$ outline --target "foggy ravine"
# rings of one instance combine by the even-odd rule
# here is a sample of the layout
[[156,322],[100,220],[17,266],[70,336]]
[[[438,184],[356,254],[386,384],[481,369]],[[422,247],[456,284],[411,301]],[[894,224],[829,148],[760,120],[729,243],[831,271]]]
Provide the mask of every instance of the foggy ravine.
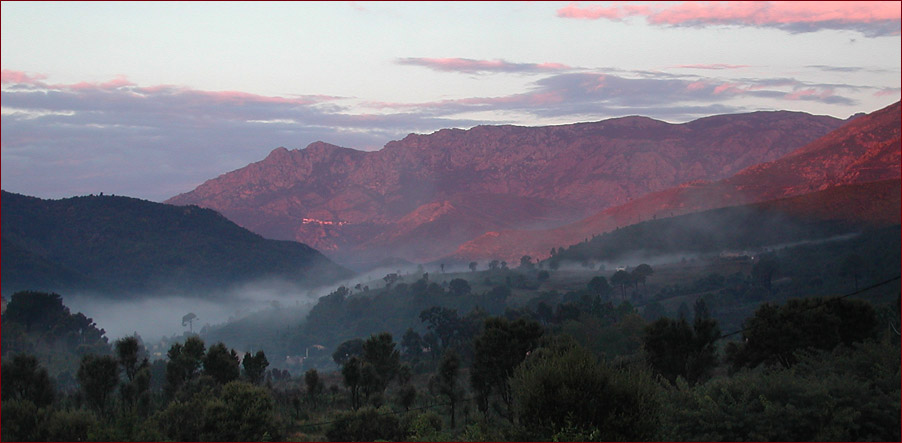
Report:
[[80,312],[93,319],[97,326],[106,330],[106,336],[112,341],[118,338],[136,333],[146,342],[156,342],[162,338],[181,334],[189,330],[189,326],[182,326],[182,317],[192,312],[198,317],[193,321],[192,330],[198,333],[205,325],[215,325],[246,316],[254,312],[278,306],[302,306],[304,314],[315,304],[319,297],[328,293],[330,288],[306,289],[285,281],[261,281],[236,286],[216,298],[206,298],[168,293],[145,294],[127,299],[120,299],[92,294],[63,295],[64,302],[73,313]]

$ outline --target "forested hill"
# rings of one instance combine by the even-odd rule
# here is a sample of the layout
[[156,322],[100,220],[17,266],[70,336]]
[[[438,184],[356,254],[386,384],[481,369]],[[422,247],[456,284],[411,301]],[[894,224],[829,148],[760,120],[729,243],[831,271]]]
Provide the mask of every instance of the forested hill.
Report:
[[281,278],[303,284],[323,284],[348,276],[350,272],[337,265],[309,246],[296,242],[268,240],[234,224],[215,211],[196,207],[179,207],[126,197],[93,195],[56,200],[44,200],[3,191],[2,196],[2,291],[4,295],[24,289],[63,291],[69,290],[124,293],[164,289],[186,291],[217,290],[233,284],[269,277]]
[[623,259],[629,257],[687,253],[714,253],[758,248],[807,240],[816,240],[861,231],[859,230],[900,224],[900,180],[886,180],[879,182],[836,187],[827,190],[800,196],[748,205],[723,208],[674,217],[648,221],[621,228],[557,251],[549,262],[585,262]]

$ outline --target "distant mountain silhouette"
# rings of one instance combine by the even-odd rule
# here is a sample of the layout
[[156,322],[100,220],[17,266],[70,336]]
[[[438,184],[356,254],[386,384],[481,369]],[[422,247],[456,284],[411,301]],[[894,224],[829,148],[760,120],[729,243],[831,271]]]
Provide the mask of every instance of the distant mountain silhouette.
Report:
[[235,284],[270,277],[314,285],[332,282],[351,274],[310,247],[294,242],[267,240],[236,225],[214,211],[195,207],[179,207],[124,197],[90,196],[53,200],[45,200],[2,191],[2,290],[4,294],[26,289],[58,291],[92,291],[118,295],[125,293],[160,290],[210,292]]
[[[898,102],[881,110],[854,119],[840,128],[777,160],[751,166],[726,179],[714,182],[693,182],[646,195],[619,206],[613,207],[571,224],[547,230],[512,230],[488,233],[461,246],[454,256],[461,260],[484,258],[510,258],[528,255],[535,257],[546,257],[551,248],[575,244],[592,236],[650,219],[667,217],[716,208],[772,200],[830,189],[834,187],[900,178],[900,104]],[[856,205],[833,207],[842,216],[855,216]],[[855,198],[866,200],[877,197],[862,193]],[[899,213],[899,204],[888,209]]]
[[375,152],[363,152],[318,142],[300,150],[275,149],[263,160],[208,181],[192,191],[169,199],[168,203],[181,205],[192,204],[215,209],[240,225],[269,238],[295,240],[307,243],[346,263],[376,262],[391,255],[413,261],[427,261],[452,253],[463,243],[489,231],[543,228],[564,225],[610,207],[693,180],[716,180],[728,177],[749,166],[776,159],[840,126],[844,121],[830,117],[783,111],[714,116],[676,125],[643,117],[626,117],[597,122],[543,127],[481,126],[468,130],[444,129],[428,135],[410,135]]

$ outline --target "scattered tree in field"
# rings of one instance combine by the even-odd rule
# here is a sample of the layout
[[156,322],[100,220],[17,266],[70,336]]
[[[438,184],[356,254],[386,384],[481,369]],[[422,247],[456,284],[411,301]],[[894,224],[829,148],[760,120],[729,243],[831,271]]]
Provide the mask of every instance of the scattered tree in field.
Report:
[[488,264],[488,269],[492,271],[493,271],[499,268],[500,264],[501,263],[497,260],[491,260]]
[[475,272],[477,268],[478,264],[476,261],[471,261],[468,266],[471,271],[471,272]]

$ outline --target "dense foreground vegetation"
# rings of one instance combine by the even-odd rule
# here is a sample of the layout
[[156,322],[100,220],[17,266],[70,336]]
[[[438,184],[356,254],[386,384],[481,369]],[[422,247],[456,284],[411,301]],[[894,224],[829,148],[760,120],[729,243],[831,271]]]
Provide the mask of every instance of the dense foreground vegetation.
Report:
[[[275,441],[283,440],[552,441],[695,440],[900,441],[900,313],[898,228],[835,242],[809,244],[773,251],[753,259],[689,261],[675,267],[641,265],[624,270],[563,271],[525,258],[516,268],[499,263],[457,274],[386,275],[383,286],[340,288],[322,299],[294,329],[267,336],[268,346],[253,347],[245,322],[208,328],[202,335],[186,334],[168,346],[165,357],[151,361],[140,336],[125,337],[110,343],[92,320],[65,307],[59,294],[23,291],[12,296],[2,319],[2,440],[86,440]],[[287,371],[282,351],[306,356],[299,370]]]

